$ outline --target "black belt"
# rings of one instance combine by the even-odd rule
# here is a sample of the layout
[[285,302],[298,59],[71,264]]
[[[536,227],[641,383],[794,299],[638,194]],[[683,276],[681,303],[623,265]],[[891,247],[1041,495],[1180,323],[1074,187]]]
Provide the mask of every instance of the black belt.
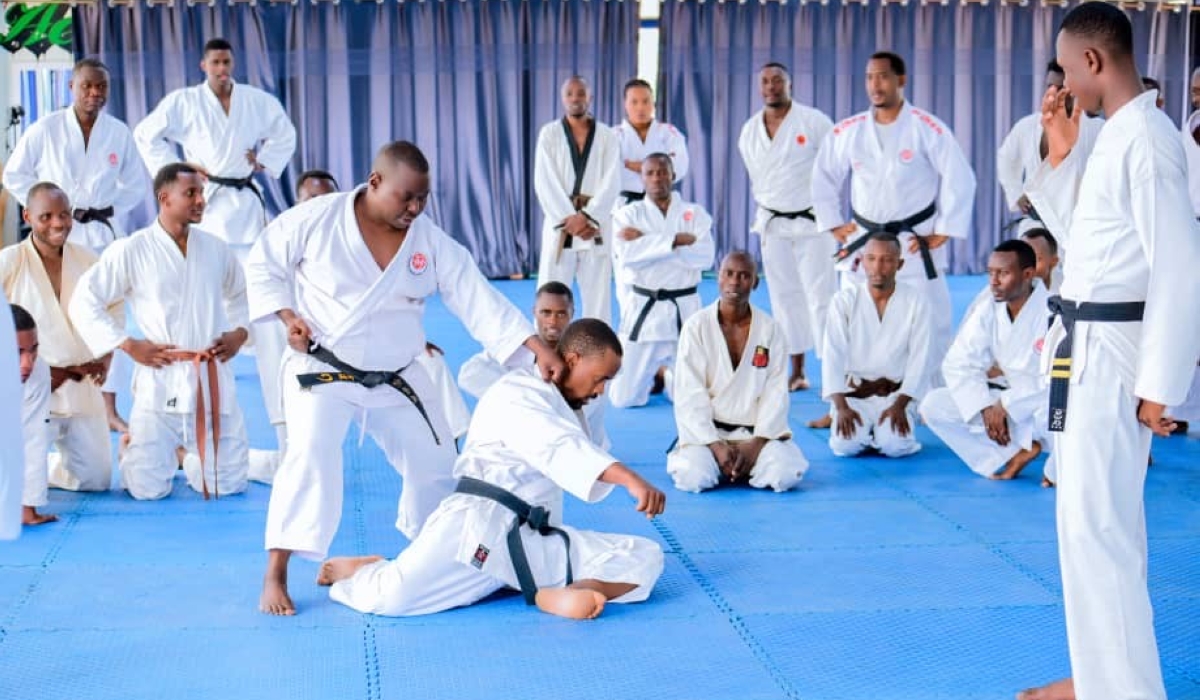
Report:
[[1001,233],[1007,235],[1009,231],[1018,226],[1022,222],[1028,220],[1035,221],[1040,224],[1044,223],[1042,219],[1034,207],[1031,205],[1027,213],[1011,221],[1003,227]]
[[648,298],[636,319],[629,337],[630,341],[637,342],[641,328],[651,309],[659,301],[670,301],[675,307],[677,322],[677,330],[682,328],[682,314],[678,304],[677,299],[692,295],[697,293],[697,286],[679,289],[651,289],[633,285],[632,289],[635,293]]
[[763,209],[771,214],[767,223],[776,218],[781,218],[789,220],[794,220],[798,218],[803,218],[816,223],[815,215],[811,207],[801,211],[783,212],[764,207]]
[[889,233],[895,235],[907,232],[915,235],[928,279],[936,279],[937,270],[932,258],[928,243],[924,237],[915,233],[914,228],[932,217],[937,211],[936,200],[922,210],[911,216],[904,219],[880,223],[867,220],[852,210],[853,220],[866,230],[865,234],[842,247],[834,256],[837,261],[844,260],[865,246],[871,235],[878,233]]
[[507,535],[508,550],[519,585],[527,605],[535,605],[538,588],[532,573],[521,537],[521,526],[526,525],[543,536],[555,534],[562,538],[566,548],[566,585],[574,582],[570,560],[570,539],[567,531],[549,524],[550,512],[541,506],[533,506],[509,491],[484,481],[468,477],[461,477],[454,492],[485,498],[500,504],[515,514],[516,518]]
[[420,398],[413,388],[401,375],[405,368],[394,371],[364,371],[345,363],[330,351],[314,343],[310,348],[308,354],[316,359],[337,369],[338,373],[326,372],[300,374],[296,376],[302,388],[308,389],[317,385],[338,382],[351,382],[370,388],[386,385],[398,391],[412,403],[422,416],[432,433],[436,444],[440,445],[440,440],[428,414]]
[[1079,321],[1090,322],[1129,322],[1142,321],[1145,302],[1116,302],[1112,303],[1090,302],[1078,303],[1056,295],[1049,298],[1048,305],[1052,315],[1061,318],[1065,334],[1055,351],[1051,372],[1049,415],[1049,431],[1060,432],[1064,431],[1071,372],[1071,364],[1074,324]]
[[645,196],[645,192],[640,192],[624,190],[619,193],[625,200],[626,204],[644,200]]
[[1003,391],[1007,391],[1010,387],[1004,385],[992,382],[987,382],[987,388],[993,390]]
[[248,176],[244,178],[231,178],[212,175],[208,175],[207,179],[219,187],[231,187],[238,190],[248,189],[256,196],[265,213],[266,209],[265,198],[253,180],[253,176]]
[[86,224],[91,222],[98,221],[106,225],[112,230],[110,219],[114,216],[115,210],[111,205],[103,208],[77,208],[73,210],[72,216],[75,221]]
[[[754,426],[750,425],[741,425],[728,423],[713,419],[713,426],[724,431],[732,433],[740,429],[745,429],[753,434]],[[668,447],[666,451],[668,454],[675,448],[678,443],[678,435]]]

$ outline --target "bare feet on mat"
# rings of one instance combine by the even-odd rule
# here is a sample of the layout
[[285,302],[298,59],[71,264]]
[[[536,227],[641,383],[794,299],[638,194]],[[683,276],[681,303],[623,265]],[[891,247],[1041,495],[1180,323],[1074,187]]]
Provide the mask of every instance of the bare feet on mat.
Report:
[[1043,476],[1041,483],[1042,488],[1055,488],[1055,483],[1048,478]]
[[1016,478],[1024,468],[1042,452],[1042,448],[1040,443],[1035,441],[1030,449],[1023,449],[1010,459],[1003,470],[992,475],[990,478],[994,480],[1011,480]]
[[827,414],[819,418],[812,420],[807,423],[807,428],[820,429],[829,429],[832,425],[832,418],[831,414]]
[[789,392],[793,392],[806,390],[810,388],[810,385],[805,375],[801,374],[801,375],[794,376],[789,379]]
[[1075,700],[1075,693],[1072,678],[1066,678],[1038,688],[1023,690],[1016,695],[1016,700]]
[[127,431],[120,433],[118,441],[118,459],[119,461],[123,459],[128,449],[131,439],[130,435]]
[[102,395],[105,405],[108,425],[111,432],[123,433],[127,433],[129,429],[127,422],[120,416],[116,406],[116,399],[115,394],[108,392],[103,392]]
[[538,591],[535,600],[538,608],[544,612],[569,619],[592,619],[598,616],[602,611],[606,602],[605,596],[597,591],[581,588],[545,588]]
[[287,592],[286,576],[282,579],[269,576],[264,581],[259,606],[260,611],[266,614],[281,616],[288,616],[295,615],[295,606]]
[[336,582],[353,576],[359,569],[368,564],[382,560],[383,556],[375,555],[356,557],[333,557],[322,562],[316,581],[318,585],[329,586]]
[[46,514],[38,513],[35,507],[31,506],[23,506],[22,511],[22,525],[35,526],[57,521],[58,517],[52,514]]

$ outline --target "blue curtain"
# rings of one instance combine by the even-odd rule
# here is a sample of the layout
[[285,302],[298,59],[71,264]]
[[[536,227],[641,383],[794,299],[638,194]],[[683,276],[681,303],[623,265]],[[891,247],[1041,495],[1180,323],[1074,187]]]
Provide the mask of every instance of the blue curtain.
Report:
[[[863,78],[868,57],[877,50],[893,50],[905,57],[908,67],[907,101],[935,114],[950,126],[975,169],[978,182],[973,228],[967,240],[954,242],[949,255],[953,273],[982,272],[988,253],[1001,238],[1001,227],[1009,218],[995,178],[995,153],[1013,123],[1039,106],[1045,64],[1054,55],[1054,35],[1066,9],[1007,5],[901,5],[859,4],[694,2],[690,1],[663,4],[660,114],[688,134],[693,164],[683,187],[685,195],[713,209],[720,253],[735,248],[757,249],[757,239],[748,233],[753,204],[746,172],[736,147],[741,125],[761,107],[756,74],[763,63],[777,60],[791,68],[794,100],[817,107],[836,121],[868,108]],[[1170,112],[1178,123],[1188,82],[1183,15],[1151,10],[1131,13],[1142,71],[1163,81]]]
[[167,91],[203,80],[199,65],[201,47],[208,38],[225,37],[235,46],[235,78],[278,95],[296,124],[300,139],[297,154],[281,185],[268,188],[271,207],[277,211],[291,203],[294,179],[304,168],[328,168],[345,187],[365,179],[375,150],[388,141],[404,138],[416,142],[433,161],[435,182],[429,213],[472,251],[486,275],[503,276],[536,270],[541,215],[532,190],[533,151],[539,126],[560,114],[558,84],[576,72],[590,79],[595,89],[597,118],[608,122],[620,117],[619,87],[636,72],[637,6],[634,2],[575,0],[493,0],[486,2],[435,1],[419,2],[228,5],[227,1],[191,6],[180,0],[172,5],[128,8],[78,7],[75,13],[76,54],[100,56],[113,70],[111,113],[135,125]]

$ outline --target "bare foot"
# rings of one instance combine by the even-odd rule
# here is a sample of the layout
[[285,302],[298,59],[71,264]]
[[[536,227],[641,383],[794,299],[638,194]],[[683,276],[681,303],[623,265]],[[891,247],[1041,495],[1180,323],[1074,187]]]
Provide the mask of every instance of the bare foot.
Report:
[[1055,484],[1047,477],[1043,476],[1041,483],[1041,488],[1054,488]]
[[1016,695],[1017,700],[1075,700],[1075,693],[1072,678],[1066,678],[1038,688],[1023,690]]
[[119,437],[118,444],[118,461],[123,459],[127,451],[131,441],[131,435],[127,432],[122,432]]
[[806,427],[816,429],[829,429],[832,424],[832,416],[829,414],[826,415],[808,422]]
[[23,506],[22,511],[22,525],[35,526],[57,521],[58,517],[52,514],[41,514],[36,511],[36,507],[30,506]]
[[119,414],[116,404],[116,397],[114,393],[107,392],[103,392],[102,395],[106,410],[107,421],[111,432],[125,433],[130,429],[127,423]]
[[181,446],[176,446],[175,453],[177,461],[178,469],[182,470],[184,467],[184,462],[187,455],[187,450]]
[[351,577],[363,566],[383,559],[383,556],[372,555],[357,557],[336,557],[325,560],[320,567],[316,583],[322,586],[329,586],[338,581]]
[[546,613],[571,619],[592,619],[598,616],[602,611],[606,602],[605,596],[598,591],[582,588],[543,588],[537,592],[535,600],[538,608]]
[[1042,448],[1039,442],[1033,441],[1031,449],[1024,449],[1020,451],[1010,459],[1003,470],[992,475],[990,478],[994,480],[1010,480],[1015,479],[1026,466],[1042,452]]
[[809,389],[810,385],[806,377],[802,374],[793,376],[789,379],[789,383],[788,387],[790,392],[800,391]]

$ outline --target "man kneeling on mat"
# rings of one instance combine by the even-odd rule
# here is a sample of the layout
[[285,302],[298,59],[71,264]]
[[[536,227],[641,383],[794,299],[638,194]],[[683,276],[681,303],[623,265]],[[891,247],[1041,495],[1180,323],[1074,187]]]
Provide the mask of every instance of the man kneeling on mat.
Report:
[[331,558],[323,563],[317,583],[331,586],[330,598],[362,612],[392,616],[421,615],[472,604],[504,587],[521,590],[527,603],[552,614],[580,620],[597,617],[607,602],[638,602],[646,599],[664,567],[660,545],[646,538],[578,530],[561,524],[564,490],[587,502],[598,502],[619,484],[636,500],[636,510],[651,518],[663,512],[666,496],[592,442],[583,427],[582,406],[604,393],[606,383],[621,369],[622,345],[610,327],[595,319],[580,319],[566,328],[557,345],[568,371],[549,384],[533,369],[514,370],[497,381],[480,399],[454,473],[460,479],[456,492],[443,500],[412,543],[393,561],[377,556]]

